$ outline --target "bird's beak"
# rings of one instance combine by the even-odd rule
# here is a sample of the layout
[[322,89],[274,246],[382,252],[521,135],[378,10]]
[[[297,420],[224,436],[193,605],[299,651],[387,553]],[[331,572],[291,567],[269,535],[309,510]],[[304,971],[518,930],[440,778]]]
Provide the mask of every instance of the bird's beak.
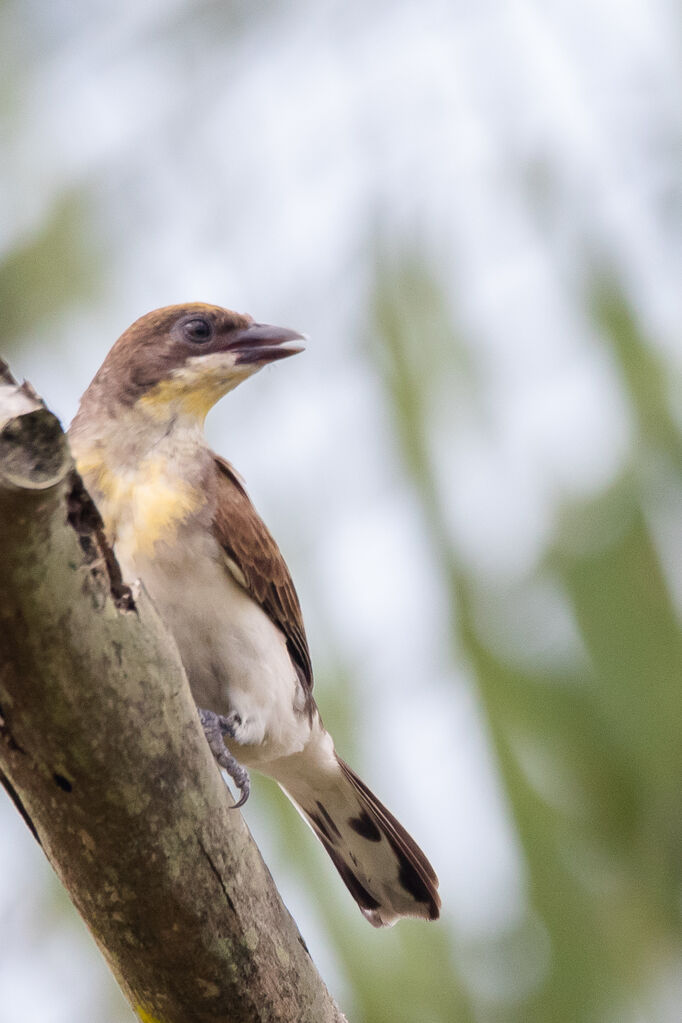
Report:
[[304,346],[301,342],[305,340],[305,336],[293,330],[269,325],[255,323],[232,334],[226,350],[236,352],[236,364],[264,364],[296,354],[304,350]]

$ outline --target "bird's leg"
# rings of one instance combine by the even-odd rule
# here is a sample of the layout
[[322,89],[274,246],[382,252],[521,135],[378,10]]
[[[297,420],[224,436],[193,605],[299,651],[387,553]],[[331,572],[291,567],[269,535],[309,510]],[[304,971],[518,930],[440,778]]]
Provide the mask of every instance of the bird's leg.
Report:
[[199,708],[199,715],[203,730],[211,750],[220,767],[224,769],[235,784],[240,794],[238,801],[234,804],[233,808],[241,807],[247,801],[250,791],[250,779],[247,771],[230,752],[225,745],[224,736],[234,737],[235,729],[241,722],[239,716],[234,713],[228,716],[221,715],[209,710]]

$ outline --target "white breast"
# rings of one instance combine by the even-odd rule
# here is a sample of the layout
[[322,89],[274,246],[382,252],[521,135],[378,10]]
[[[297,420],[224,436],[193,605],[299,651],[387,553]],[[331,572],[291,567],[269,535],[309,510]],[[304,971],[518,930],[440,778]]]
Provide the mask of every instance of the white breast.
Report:
[[243,723],[237,737],[240,748],[232,751],[243,764],[264,769],[268,762],[303,750],[311,731],[298,678],[288,652],[284,635],[235,579],[218,544],[208,532],[181,528],[172,549],[158,542],[153,558],[128,549],[123,552],[122,569],[126,578],[141,578],[175,639],[198,706],[224,714],[237,711]]

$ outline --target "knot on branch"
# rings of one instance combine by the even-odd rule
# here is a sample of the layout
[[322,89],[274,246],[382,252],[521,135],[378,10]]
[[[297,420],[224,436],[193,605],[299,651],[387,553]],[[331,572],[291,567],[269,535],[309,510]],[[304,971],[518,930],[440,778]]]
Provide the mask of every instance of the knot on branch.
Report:
[[76,470],[72,469],[68,478],[69,487],[67,495],[67,520],[76,533],[86,561],[91,566],[103,565],[108,576],[112,598],[120,611],[132,611],[136,609],[131,589],[123,580],[119,564],[107,540],[102,519],[92,499],[84,487],[81,477]]

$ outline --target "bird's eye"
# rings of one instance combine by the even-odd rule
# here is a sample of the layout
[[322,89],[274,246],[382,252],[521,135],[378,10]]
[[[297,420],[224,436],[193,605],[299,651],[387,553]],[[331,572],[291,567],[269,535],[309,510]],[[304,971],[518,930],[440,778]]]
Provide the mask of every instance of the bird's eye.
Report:
[[211,339],[213,332],[212,325],[208,320],[202,317],[196,317],[184,323],[182,329],[184,338],[189,341],[195,343],[205,343]]

